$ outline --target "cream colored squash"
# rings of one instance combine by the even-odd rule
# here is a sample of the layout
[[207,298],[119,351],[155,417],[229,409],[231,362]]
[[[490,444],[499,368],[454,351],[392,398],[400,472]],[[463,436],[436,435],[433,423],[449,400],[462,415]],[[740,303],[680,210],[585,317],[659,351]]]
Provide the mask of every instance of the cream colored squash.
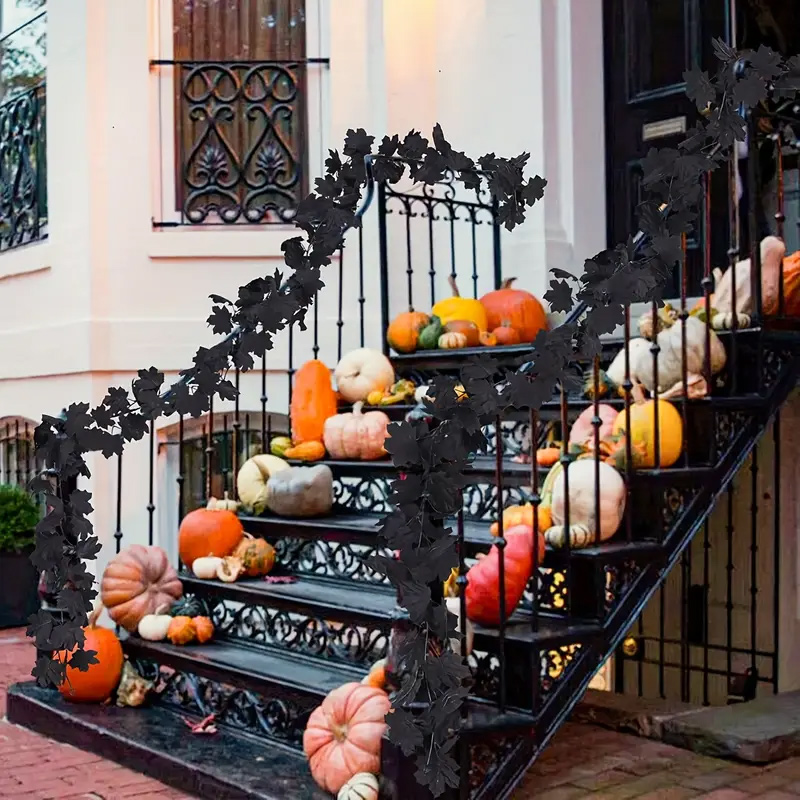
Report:
[[[455,615],[457,619],[456,628],[459,633],[461,633],[461,603],[460,598],[451,596],[445,599],[445,604],[449,612]],[[474,637],[474,627],[471,621],[467,617],[466,622],[466,631],[465,635],[466,639],[466,654],[468,655],[472,652]],[[461,639],[457,637],[452,637],[451,642],[452,649],[457,655],[461,656]]]
[[156,642],[165,640],[173,617],[162,612],[167,610],[168,606],[164,605],[157,609],[156,613],[145,615],[140,621],[137,627],[137,633],[143,639]]
[[347,403],[354,403],[366,400],[369,394],[374,391],[386,392],[395,382],[394,368],[388,358],[378,350],[367,348],[359,348],[348,353],[341,359],[334,372],[334,376],[340,396]]
[[242,465],[237,476],[237,490],[242,505],[257,515],[262,514],[266,507],[267,483],[271,476],[291,467],[285,460],[269,454],[260,454],[251,458]]
[[379,796],[379,782],[377,777],[371,773],[362,772],[355,775],[341,788],[337,795],[337,800],[377,800]]
[[211,556],[196,558],[192,564],[192,571],[196,578],[207,580],[216,578],[218,569],[223,560],[221,557]]

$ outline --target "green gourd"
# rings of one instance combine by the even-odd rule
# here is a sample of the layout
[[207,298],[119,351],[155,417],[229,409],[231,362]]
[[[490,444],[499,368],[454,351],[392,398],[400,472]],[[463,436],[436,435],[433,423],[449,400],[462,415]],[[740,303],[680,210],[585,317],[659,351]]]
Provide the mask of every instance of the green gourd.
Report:
[[437,349],[439,338],[444,331],[443,327],[440,320],[437,316],[433,316],[429,325],[422,329],[419,335],[419,345],[421,349]]

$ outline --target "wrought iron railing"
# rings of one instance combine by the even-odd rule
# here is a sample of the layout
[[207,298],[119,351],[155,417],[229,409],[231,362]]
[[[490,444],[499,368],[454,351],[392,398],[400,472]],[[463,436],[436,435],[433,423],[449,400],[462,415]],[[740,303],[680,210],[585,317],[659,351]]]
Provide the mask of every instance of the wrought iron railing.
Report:
[[174,158],[165,157],[162,178],[163,210],[153,226],[162,228],[186,225],[291,224],[296,206],[309,190],[308,159],[308,65],[328,65],[328,59],[310,59],[295,61],[150,61],[164,80],[174,73],[174,99],[163,107],[162,114],[174,116],[173,130],[161,130],[160,140],[174,146]]
[[18,95],[0,106],[0,252],[46,238],[48,217],[46,153],[46,83],[41,84]]

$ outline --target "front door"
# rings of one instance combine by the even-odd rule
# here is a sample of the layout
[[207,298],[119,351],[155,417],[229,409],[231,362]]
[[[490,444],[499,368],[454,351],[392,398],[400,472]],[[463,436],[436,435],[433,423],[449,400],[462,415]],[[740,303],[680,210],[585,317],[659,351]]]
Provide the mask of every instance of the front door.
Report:
[[[609,247],[621,243],[638,230],[636,208],[643,199],[641,162],[650,148],[675,147],[696,121],[698,112],[685,93],[683,72],[700,64],[705,69],[713,68],[712,38],[719,37],[730,42],[726,0],[604,0],[604,34],[606,86],[607,206]],[[696,231],[687,240],[687,292],[699,296],[702,273],[701,233]],[[679,278],[677,272],[665,296],[679,296]]]

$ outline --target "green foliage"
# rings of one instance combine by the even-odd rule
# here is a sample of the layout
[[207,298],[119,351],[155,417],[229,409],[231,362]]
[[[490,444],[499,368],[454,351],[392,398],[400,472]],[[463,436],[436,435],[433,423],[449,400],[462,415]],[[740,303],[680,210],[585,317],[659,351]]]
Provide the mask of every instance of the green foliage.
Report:
[[34,530],[40,518],[40,511],[34,499],[25,489],[11,485],[0,485],[0,552],[16,552],[33,545],[35,541]]

